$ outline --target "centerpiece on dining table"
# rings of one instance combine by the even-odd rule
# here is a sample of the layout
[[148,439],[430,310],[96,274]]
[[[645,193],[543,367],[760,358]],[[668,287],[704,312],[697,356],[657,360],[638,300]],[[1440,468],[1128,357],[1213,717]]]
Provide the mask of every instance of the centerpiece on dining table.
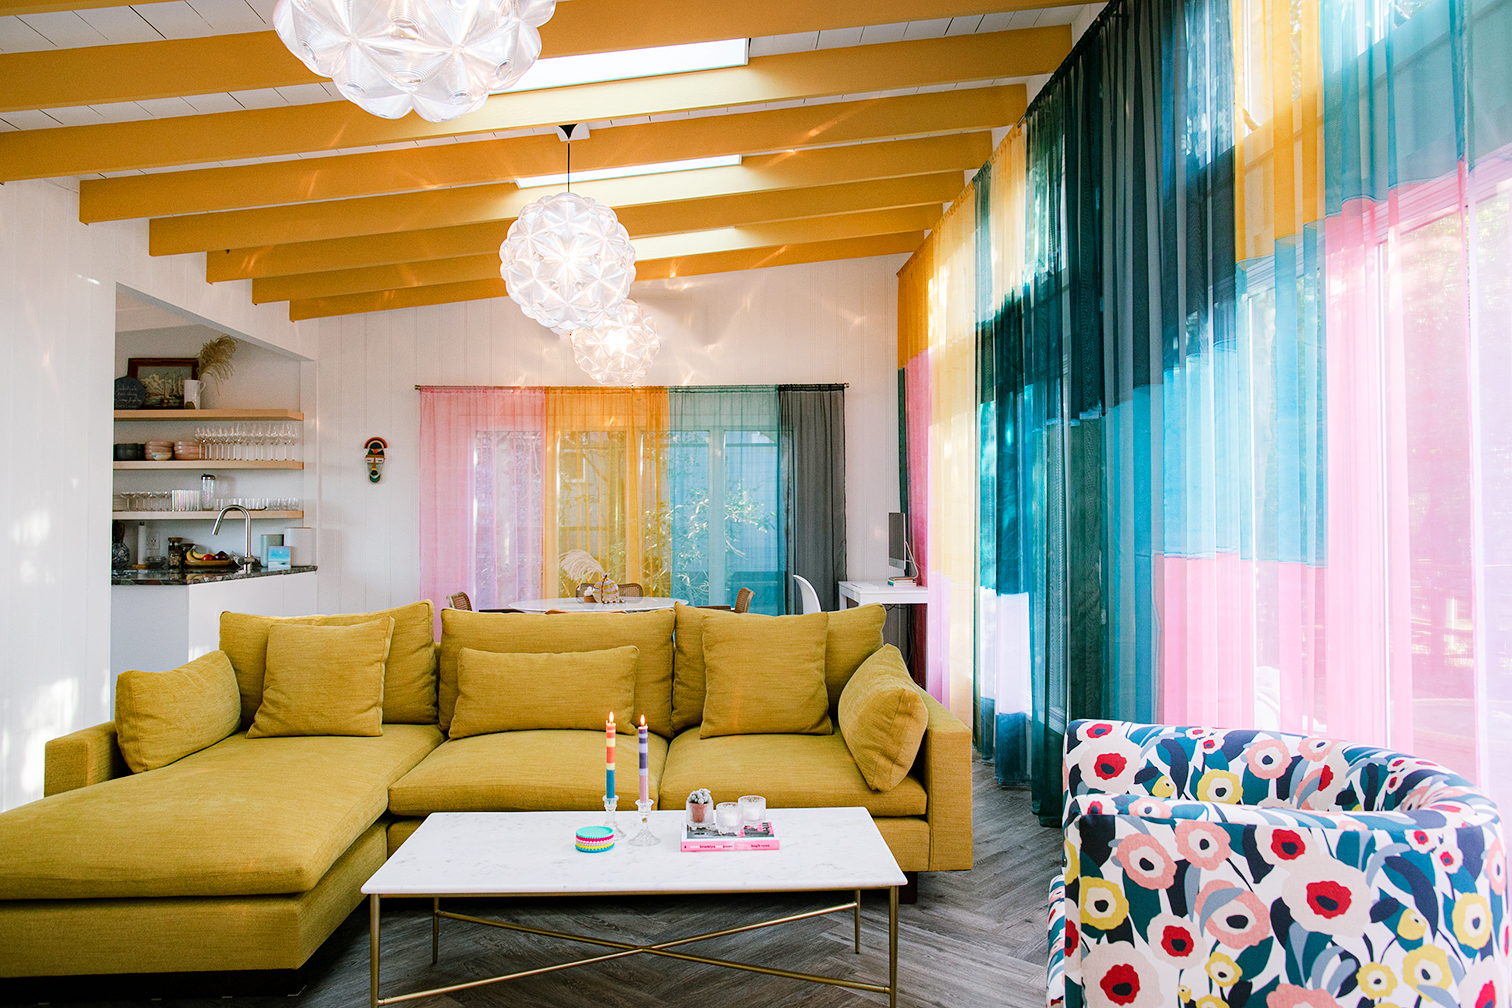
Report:
[[618,583],[609,577],[602,566],[592,555],[581,549],[574,549],[562,554],[559,560],[562,571],[579,584],[579,595],[583,601],[610,604],[621,602],[621,596]]

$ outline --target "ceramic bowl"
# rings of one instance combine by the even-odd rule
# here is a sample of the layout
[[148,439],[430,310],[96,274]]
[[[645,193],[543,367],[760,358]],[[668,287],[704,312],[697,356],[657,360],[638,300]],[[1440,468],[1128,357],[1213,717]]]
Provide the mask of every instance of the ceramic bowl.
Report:
[[140,461],[145,459],[145,445],[141,443],[116,443],[113,447],[113,460],[118,461]]

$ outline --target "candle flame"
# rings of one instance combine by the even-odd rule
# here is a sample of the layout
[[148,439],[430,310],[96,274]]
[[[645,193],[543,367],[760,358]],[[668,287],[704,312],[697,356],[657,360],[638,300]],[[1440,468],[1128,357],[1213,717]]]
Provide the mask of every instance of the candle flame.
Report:
[[645,715],[643,713],[640,717],[639,722],[640,726],[644,727],[646,723]]

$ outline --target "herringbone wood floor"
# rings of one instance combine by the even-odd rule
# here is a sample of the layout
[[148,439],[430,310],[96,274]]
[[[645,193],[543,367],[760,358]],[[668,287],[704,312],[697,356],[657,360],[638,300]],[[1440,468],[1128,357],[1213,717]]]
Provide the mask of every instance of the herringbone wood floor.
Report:
[[[1046,889],[1059,858],[1060,832],[1041,827],[1030,813],[1028,791],[996,787],[989,766],[974,766],[975,867],[970,871],[922,875],[918,904],[900,907],[899,1004],[912,1006],[1040,1008],[1044,1002]],[[462,991],[422,1002],[429,1008],[544,1008],[802,1004],[808,1008],[886,1003],[879,995],[640,955],[605,963]],[[447,901],[447,909],[563,931],[595,934],[644,944],[826,906],[824,894],[722,897]],[[593,947],[456,922],[442,922],[442,963],[431,966],[428,901],[389,901],[383,910],[383,994],[430,988],[594,954]],[[838,914],[699,943],[687,951],[794,970],[886,983],[886,899],[868,893],[863,906],[862,955],[853,953],[851,915]],[[317,955],[309,985],[294,1003],[314,1008],[353,1008],[367,1004],[369,988],[367,908],[354,912]],[[240,1008],[291,1008],[289,998],[239,998]],[[157,1008],[213,1008],[220,1000],[159,1001]],[[110,1002],[111,1008],[150,1008],[145,1002]]]

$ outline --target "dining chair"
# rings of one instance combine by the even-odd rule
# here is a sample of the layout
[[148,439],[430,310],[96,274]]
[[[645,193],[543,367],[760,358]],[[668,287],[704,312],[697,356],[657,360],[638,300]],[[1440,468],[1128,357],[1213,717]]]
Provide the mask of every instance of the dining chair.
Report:
[[746,587],[742,587],[738,591],[733,609],[737,613],[748,613],[751,602],[754,596],[754,591]]
[[460,592],[449,596],[449,606],[453,609],[463,611],[472,611],[473,609],[468,593]]
[[822,610],[816,591],[808,580],[797,574],[792,574],[793,578],[799,587],[801,598],[801,613],[806,614],[818,612]]

